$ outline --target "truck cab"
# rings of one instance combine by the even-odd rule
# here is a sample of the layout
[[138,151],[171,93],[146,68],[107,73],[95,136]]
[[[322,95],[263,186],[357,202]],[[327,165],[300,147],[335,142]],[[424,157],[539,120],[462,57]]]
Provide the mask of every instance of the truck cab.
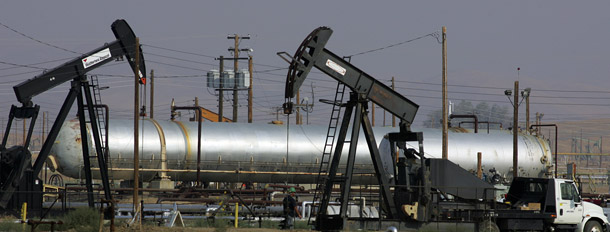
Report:
[[543,214],[547,214],[551,217],[545,223],[545,227],[559,230],[582,231],[608,231],[609,227],[608,220],[601,207],[591,203],[583,201],[573,180],[561,179],[529,178],[521,177],[513,180],[506,199],[506,203],[511,205],[511,208],[532,211],[538,211]]
[[599,206],[589,202],[583,201],[574,182],[570,180],[559,179],[555,179],[555,186],[559,186],[559,196],[556,197],[557,205],[557,217],[554,222],[555,224],[578,223],[578,227],[577,231],[609,231],[607,217],[603,212],[603,209]]

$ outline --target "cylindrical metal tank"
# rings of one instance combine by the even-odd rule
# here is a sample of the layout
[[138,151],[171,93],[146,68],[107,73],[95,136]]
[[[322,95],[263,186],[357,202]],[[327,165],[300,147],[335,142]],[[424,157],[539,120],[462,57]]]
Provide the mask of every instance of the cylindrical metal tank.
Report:
[[[326,126],[256,124],[238,123],[218,123],[206,122],[202,124],[200,177],[203,182],[224,182],[313,183],[318,172],[320,158],[323,151],[327,130]],[[176,181],[196,181],[198,122],[162,121],[148,119],[140,121],[140,160],[142,180],[150,180],[166,174]],[[472,133],[465,130],[451,130],[449,134],[449,159],[468,170],[476,168],[477,152],[482,152],[484,172],[494,168],[500,173],[510,175],[512,171],[512,135],[510,131],[495,131],[488,133]],[[109,174],[112,179],[133,179],[133,120],[111,120],[109,127]],[[82,171],[83,163],[80,133],[77,120],[70,120],[65,122],[51,151],[51,155],[55,161],[57,168],[62,174],[76,178],[85,177]],[[523,176],[542,177],[551,169],[551,154],[548,142],[530,135],[519,135],[519,160],[520,172]],[[358,145],[354,179],[355,183],[375,183],[374,171],[365,139],[361,133]],[[424,149],[427,157],[437,158],[441,157],[441,131],[436,129],[414,129],[412,131],[422,131],[424,135]],[[385,134],[399,130],[391,127],[374,127],[375,137],[378,144],[382,142]],[[344,163],[348,148],[346,143],[342,158]],[[93,171],[94,177],[99,177],[98,172]],[[409,145],[417,148],[417,143]]]

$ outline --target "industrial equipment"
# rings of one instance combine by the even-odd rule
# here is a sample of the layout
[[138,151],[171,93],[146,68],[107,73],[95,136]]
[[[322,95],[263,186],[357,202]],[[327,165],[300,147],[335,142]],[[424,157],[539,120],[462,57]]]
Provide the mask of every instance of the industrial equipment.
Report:
[[[92,129],[97,159],[101,177],[104,187],[104,192],[106,200],[112,200],[106,167],[106,161],[103,155],[98,122],[99,115],[95,112],[93,107],[98,103],[93,101],[91,90],[96,91],[96,86],[92,86],[84,75],[88,72],[115,59],[125,56],[135,74],[139,77],[140,84],[146,82],[144,74],[146,72],[143,55],[136,43],[137,39],[133,31],[125,20],[116,20],[111,26],[116,40],[74,59],[31,79],[25,81],[13,87],[17,100],[23,105],[19,107],[12,105],[7,126],[0,150],[0,208],[18,207],[32,194],[30,189],[23,188],[40,182],[37,177],[66,118],[75,100],[77,100],[81,135],[87,135],[85,111],[88,111],[88,121]],[[33,97],[71,80],[71,87],[65,100],[33,166],[30,162],[31,156],[28,148],[39,107],[31,102]],[[24,146],[6,147],[11,125],[14,118],[31,119],[30,126]],[[89,160],[91,158],[89,150],[89,136],[82,136],[82,153],[87,183],[89,205],[93,207],[92,181]],[[12,194],[22,188],[29,191],[22,194]]]
[[[420,229],[428,223],[475,224],[476,231],[523,230],[545,230],[586,228],[589,232],[608,228],[608,223],[601,208],[592,204],[583,204],[573,181],[554,179],[514,179],[505,205],[496,206],[495,187],[447,159],[430,159],[424,151],[422,132],[413,132],[410,127],[417,110],[417,105],[344,60],[324,47],[332,33],[331,28],[321,27],[311,32],[301,44],[292,58],[287,77],[284,112],[291,113],[293,104],[291,100],[311,69],[315,67],[352,90],[347,104],[335,99],[332,105],[346,107],[336,145],[333,145],[335,133],[329,131],[336,128],[332,120],[339,121],[333,108],[326,144],[334,148],[334,154],[323,152],[320,166],[317,191],[323,191],[315,219],[315,229],[325,231],[352,230],[348,223],[348,208],[360,127],[362,125],[380,192],[379,221],[373,221],[360,218],[357,229],[381,229],[382,221],[397,224],[399,228]],[[367,114],[367,104],[371,100],[400,119],[400,130],[387,135],[390,152],[382,155],[379,150]],[[341,206],[339,214],[330,214],[328,210],[332,187],[336,183],[341,184],[341,194],[338,200]],[[339,176],[337,172],[345,143],[349,143],[349,151],[345,171]],[[351,121],[352,137],[346,142],[346,134]],[[344,94],[338,85],[337,96]],[[407,142],[416,143],[415,147],[407,146]],[[516,209],[524,205],[528,208]]]

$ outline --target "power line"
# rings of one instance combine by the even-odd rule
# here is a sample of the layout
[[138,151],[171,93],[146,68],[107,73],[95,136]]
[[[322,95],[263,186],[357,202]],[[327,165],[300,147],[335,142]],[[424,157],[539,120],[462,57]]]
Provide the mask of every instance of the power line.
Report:
[[[154,79],[161,78],[187,78],[202,77],[206,77],[206,75],[155,75]],[[91,74],[93,75],[111,77],[129,78],[133,78],[133,75],[123,75],[105,74]]]
[[215,58],[217,57],[207,55],[199,54],[190,52],[182,51],[179,50],[166,48],[155,46],[148,44],[141,44],[144,46],[150,47],[163,50],[171,51],[181,53],[198,56],[210,58],[214,59]]
[[[582,90],[571,90],[551,89],[532,89],[532,91],[549,92],[558,92],[563,93],[567,92],[576,93],[610,93],[610,91],[604,91]],[[448,86],[474,88],[490,89],[505,90],[510,88],[495,87],[489,86],[482,86],[464,85],[448,84]],[[433,85],[439,86],[442,84],[438,83],[421,82],[413,81],[402,81],[396,80],[396,82],[410,83],[414,84]],[[388,81],[390,80],[386,80],[384,81]]]
[[[5,77],[17,76],[27,74],[33,73],[37,73],[41,71],[39,70],[33,70],[35,71],[31,71],[19,73],[14,74],[0,75],[0,78]],[[0,84],[12,83],[17,82],[22,80],[14,80],[16,81],[12,81],[0,82]]]
[[4,64],[18,67],[33,68],[34,69],[45,70],[45,68],[38,67],[29,65],[24,65],[12,63],[1,61],[0,60],[0,64]]
[[574,93],[610,93],[610,91],[602,91],[584,90],[568,90],[550,89],[532,89],[532,91],[549,92],[558,92],[563,93],[567,92]]
[[[463,85],[449,84],[446,86],[461,87],[474,88],[493,89],[502,90],[506,90],[507,88],[496,87],[486,86],[479,86]],[[409,83],[416,84],[431,85],[440,86],[443,84],[439,83],[420,82],[414,81],[406,81],[396,80],[395,82]],[[387,81],[392,81],[390,80],[384,80]]]
[[596,99],[605,100],[610,99],[610,97],[590,97],[586,96],[582,97],[574,96],[576,97],[572,97],[566,96],[568,97],[556,96],[539,96],[533,95],[529,97],[536,98],[558,98],[563,99],[561,98],[574,99]]
[[202,64],[213,66],[217,65],[215,64],[208,63],[196,61],[185,59],[174,57],[162,55],[148,52],[143,52],[146,54],[156,56],[172,59],[173,59],[181,61],[189,62],[193,63]]
[[12,28],[0,22],[0,26],[1,25],[10,30],[22,36],[39,43],[42,44],[55,48],[72,53],[81,55],[79,54],[82,54],[71,50],[70,50],[54,45],[50,44],[34,38]]
[[[32,66],[31,68],[41,69],[45,69],[40,67],[36,67],[33,65],[37,65],[49,63],[61,61],[69,59],[72,59],[70,58],[61,58],[63,59],[59,59],[48,61],[36,63],[24,65],[15,64],[11,64],[6,62],[2,62],[6,64],[16,66],[14,67],[1,68],[0,71],[12,69],[24,67],[25,66]],[[31,67],[27,67],[29,68]]]
[[436,38],[438,43],[440,43],[439,38],[438,40],[439,34],[439,32],[437,31],[432,33],[431,33],[421,36],[408,40],[401,42],[393,44],[383,47],[369,50],[362,52],[357,53],[350,55],[346,56],[348,57],[352,57],[355,56],[369,53],[382,50],[393,47],[401,45],[407,43],[411,42],[430,36]]
[[[610,106],[610,104],[606,104],[586,103],[564,103],[544,102],[530,102],[530,104],[535,105],[554,105],[575,106]],[[505,103],[507,103],[506,101],[494,100],[484,99],[486,100],[477,99],[457,98],[450,98],[450,100],[462,100],[466,101],[483,102]],[[408,95],[406,96],[413,97],[425,98],[436,99],[440,99],[440,97],[435,97],[416,95]]]
[[[143,44],[141,45],[146,46],[158,49],[164,50],[181,53],[198,56],[210,58],[214,59],[216,58],[218,58],[213,56],[184,51],[156,46],[151,45],[147,44]],[[255,65],[267,67],[274,68],[277,70],[278,70],[289,69],[287,68],[281,67],[273,65],[264,64],[258,63],[252,63]],[[241,63],[248,63],[245,61],[238,61]],[[215,64],[208,64],[211,65],[217,65]],[[273,70],[267,70],[270,71],[275,71]],[[178,58],[173,58],[176,59],[180,59]],[[204,63],[202,64],[206,64],[208,63]],[[187,61],[189,60],[184,60]]]
[[289,68],[274,68],[276,69],[271,69],[259,71],[256,71],[256,73],[266,73],[276,71],[282,70],[286,70]]
[[[541,98],[562,99],[592,99],[605,100],[610,99],[610,97],[601,97],[579,96],[540,96],[532,95],[531,98]],[[449,93],[462,94],[477,95],[498,96],[505,96],[504,93],[499,93],[495,94],[487,93],[466,92],[456,91],[448,91]],[[413,88],[407,87],[395,87],[398,89],[421,91],[441,92],[440,90],[432,89]]]
[[155,61],[150,60],[146,60],[146,62],[156,63],[159,64],[175,67],[187,69],[199,71],[206,72],[208,71],[206,70],[194,68],[183,66],[171,64]]

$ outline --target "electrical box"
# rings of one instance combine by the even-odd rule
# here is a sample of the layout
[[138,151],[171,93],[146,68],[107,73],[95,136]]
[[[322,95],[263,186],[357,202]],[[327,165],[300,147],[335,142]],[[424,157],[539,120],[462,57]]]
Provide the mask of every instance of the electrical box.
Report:
[[222,87],[226,89],[230,89],[234,88],[235,83],[235,79],[234,71],[232,70],[225,70],[224,72],[223,70],[223,75],[221,78],[222,83],[223,85]]
[[220,82],[220,74],[219,70],[211,69],[213,70],[208,71],[207,74],[207,87],[210,88],[219,88]]
[[250,86],[250,74],[248,70],[249,69],[242,69],[238,71],[237,75],[238,83],[238,87],[241,88],[246,88]]
[[227,70],[223,71],[223,75],[221,77],[219,70],[213,69],[207,72],[207,88],[220,88],[221,80],[224,89],[232,89],[235,84],[235,78],[237,78],[237,88],[248,88],[250,85],[250,74],[248,69],[242,69],[238,71],[237,75],[235,75],[233,70]]

